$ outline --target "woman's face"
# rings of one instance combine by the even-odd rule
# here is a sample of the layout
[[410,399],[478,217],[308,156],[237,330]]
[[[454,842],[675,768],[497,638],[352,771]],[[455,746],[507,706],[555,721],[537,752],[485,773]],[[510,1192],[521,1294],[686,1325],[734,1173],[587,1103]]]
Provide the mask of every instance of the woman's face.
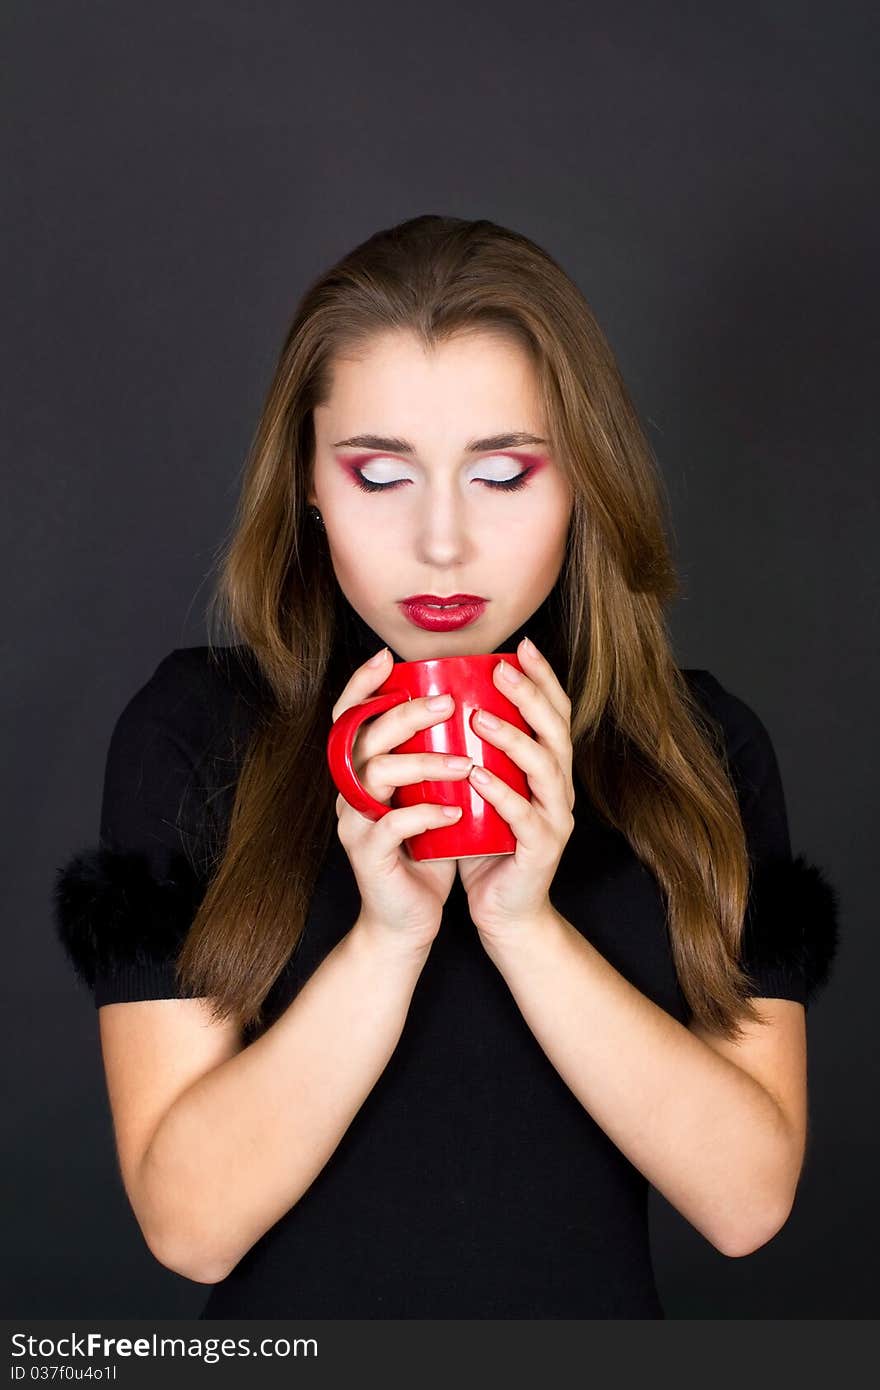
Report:
[[[413,335],[400,331],[375,336],[361,356],[335,360],[331,396],[314,413],[316,447],[313,489],[308,499],[321,510],[336,577],[345,596],[367,624],[405,660],[493,651],[529,617],[552,589],[562,566],[572,502],[571,488],[549,450],[537,386],[529,358],[519,345],[488,332],[461,335],[427,354]],[[485,607],[471,623],[449,631],[425,630],[400,607],[401,601],[423,593],[442,599],[462,593],[486,599]],[[523,483],[514,491],[491,484],[520,478]]]

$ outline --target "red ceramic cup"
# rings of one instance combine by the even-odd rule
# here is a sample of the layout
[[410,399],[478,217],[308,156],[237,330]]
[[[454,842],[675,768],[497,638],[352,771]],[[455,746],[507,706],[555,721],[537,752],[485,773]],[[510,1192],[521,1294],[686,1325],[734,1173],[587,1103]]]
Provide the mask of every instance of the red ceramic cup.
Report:
[[514,853],[517,841],[508,824],[467,779],[423,781],[395,788],[389,805],[369,795],[355,773],[352,758],[355,737],[363,721],[406,701],[446,693],[454,697],[453,713],[415,734],[391,751],[398,753],[437,753],[470,756],[476,766],[485,766],[526,799],[532,800],[526,774],[500,748],[483,740],[471,721],[476,708],[488,710],[534,738],[535,734],[516,707],[494,684],[493,669],[503,659],[518,670],[523,670],[514,653],[491,653],[448,657],[396,663],[377,693],[343,712],[331,727],[327,742],[327,759],[334,783],[349,805],[375,821],[392,809],[426,802],[463,807],[458,822],[425,830],[402,841],[410,856],[416,861]]

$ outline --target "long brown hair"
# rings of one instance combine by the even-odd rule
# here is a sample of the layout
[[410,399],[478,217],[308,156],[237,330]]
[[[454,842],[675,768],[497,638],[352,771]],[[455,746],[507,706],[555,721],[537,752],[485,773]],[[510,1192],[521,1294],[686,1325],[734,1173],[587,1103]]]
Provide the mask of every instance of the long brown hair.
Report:
[[575,772],[601,816],[622,833],[664,891],[675,969],[694,1020],[733,1039],[740,1036],[740,1020],[758,1021],[738,959],[749,886],[748,849],[720,729],[703,713],[673,658],[663,609],[680,590],[667,543],[668,505],[660,474],[609,345],[581,292],[547,253],[528,238],[491,222],[430,215],[415,218],[371,236],[315,281],[303,295],[287,334],[244,468],[240,497],[208,612],[212,653],[217,625],[231,644],[245,644],[270,693],[246,747],[228,825],[205,894],[177,961],[179,984],[210,1001],[215,1019],[236,1016],[244,1029],[259,1024],[263,1001],[301,938],[317,873],[336,827],[335,792],[323,755],[332,704],[329,683],[335,628],[335,578],[323,535],[306,516],[314,462],[313,409],[328,398],[333,359],[381,332],[406,329],[428,348],[463,330],[506,332],[529,353],[539,384],[553,454],[571,482],[574,497],[567,551],[560,576],[568,666],[558,674],[569,695]]

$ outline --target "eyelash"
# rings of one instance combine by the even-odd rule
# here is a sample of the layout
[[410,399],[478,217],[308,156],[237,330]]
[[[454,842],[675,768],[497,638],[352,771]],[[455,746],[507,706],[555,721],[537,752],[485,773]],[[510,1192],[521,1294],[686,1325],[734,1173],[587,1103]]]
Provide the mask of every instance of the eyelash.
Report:
[[[364,477],[361,469],[352,469],[352,475],[356,484],[361,490],[371,493],[394,489],[407,484],[408,479],[401,479],[386,483],[377,483]],[[487,487],[513,492],[518,490],[524,486],[529,476],[534,470],[530,467],[512,479],[504,480],[477,479]]]

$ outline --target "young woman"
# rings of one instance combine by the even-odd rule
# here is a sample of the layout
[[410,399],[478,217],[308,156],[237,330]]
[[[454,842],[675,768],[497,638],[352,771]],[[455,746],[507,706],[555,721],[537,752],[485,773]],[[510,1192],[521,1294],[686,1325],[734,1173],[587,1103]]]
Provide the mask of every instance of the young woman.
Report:
[[[213,1288],[202,1317],[662,1318],[650,1260],[646,1201],[650,1183],[721,1253],[741,1257],[770,1240],[790,1215],[808,1144],[805,1008],[829,976],[837,938],[837,893],[818,866],[792,853],[777,758],[759,715],[706,670],[677,668],[663,615],[676,590],[659,475],[609,346],[577,287],[534,242],[490,222],[423,216],[372,236],[305,293],[284,345],[252,448],[214,599],[232,641],[171,651],[120,714],[108,750],[99,840],[58,868],[54,899],[59,937],[95,999],[122,1180],[147,1244],[163,1265]],[[358,737],[355,765],[372,795],[388,803],[396,786],[463,777],[509,821],[518,844],[512,856],[415,863],[405,839],[445,820],[427,803],[368,820],[335,793],[324,756],[330,723],[386,680],[394,660],[515,650],[525,674],[514,684],[504,662],[494,677],[537,735],[533,740],[503,721],[480,731],[526,772],[531,798],[436,755],[392,754],[411,733],[450,714],[418,699],[367,722]]]

